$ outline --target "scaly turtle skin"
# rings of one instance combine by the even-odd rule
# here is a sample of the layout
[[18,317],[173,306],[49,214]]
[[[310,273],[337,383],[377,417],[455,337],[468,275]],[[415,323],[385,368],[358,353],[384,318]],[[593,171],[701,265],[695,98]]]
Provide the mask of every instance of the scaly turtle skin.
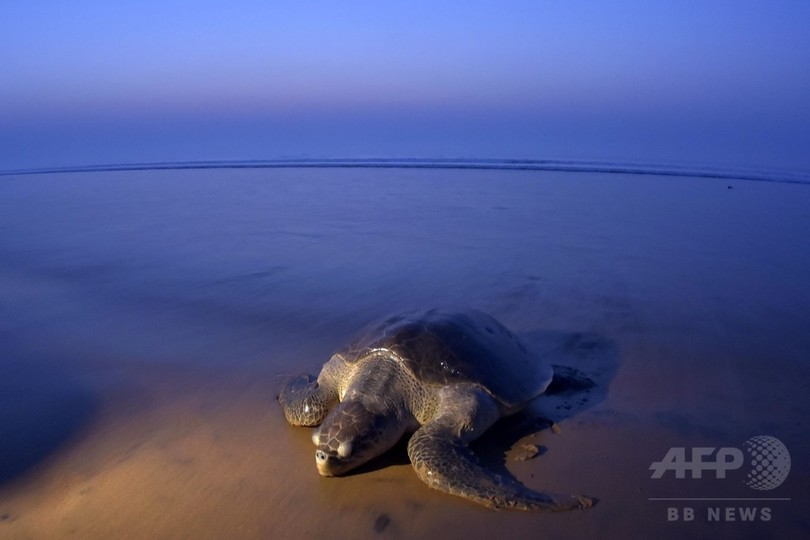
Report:
[[533,491],[514,480],[504,478],[480,465],[468,446],[500,418],[517,412],[544,391],[552,379],[552,369],[494,318],[480,312],[444,313],[433,310],[423,313],[392,317],[369,329],[356,343],[334,355],[323,367],[318,377],[302,376],[288,384],[278,398],[287,420],[295,426],[320,426],[313,434],[317,469],[322,476],[340,475],[389,450],[404,435],[412,433],[407,452],[418,477],[431,487],[494,508],[559,511],[592,506],[593,500],[580,496],[552,494]]

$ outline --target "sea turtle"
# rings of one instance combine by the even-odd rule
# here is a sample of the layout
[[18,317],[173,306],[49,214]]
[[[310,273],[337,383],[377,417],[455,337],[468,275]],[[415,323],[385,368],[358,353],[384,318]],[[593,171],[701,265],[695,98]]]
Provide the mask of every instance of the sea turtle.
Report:
[[513,479],[504,477],[482,466],[468,446],[500,418],[515,413],[545,391],[552,378],[552,368],[524,345],[520,339],[492,317],[481,312],[449,313],[434,310],[391,317],[372,327],[352,345],[331,357],[315,380],[310,374],[291,381],[278,396],[287,421],[296,426],[320,426],[313,434],[317,469],[322,476],[338,476],[389,450],[406,434],[411,433],[407,453],[419,478],[433,488],[494,508],[559,511],[592,506],[593,501],[586,497],[535,492]]

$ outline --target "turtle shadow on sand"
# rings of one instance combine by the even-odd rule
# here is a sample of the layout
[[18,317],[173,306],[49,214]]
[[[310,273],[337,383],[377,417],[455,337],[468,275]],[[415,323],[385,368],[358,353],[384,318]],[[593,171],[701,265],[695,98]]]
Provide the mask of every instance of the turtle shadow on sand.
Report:
[[[508,462],[515,459],[533,459],[535,455],[526,455],[509,458],[510,452],[520,440],[548,429],[556,430],[558,424],[595,406],[606,399],[610,385],[619,370],[619,354],[616,345],[610,340],[596,333],[537,331],[518,334],[527,344],[531,344],[553,366],[554,376],[546,391],[520,412],[500,420],[470,446],[483,465],[505,478],[515,479],[507,467]],[[390,450],[346,474],[348,476],[363,474],[393,466],[402,466],[411,464],[407,452],[408,436]],[[542,457],[545,449],[538,447],[536,457]]]
[[545,453],[545,448],[538,446],[534,455],[514,446],[523,439],[546,430],[557,432],[560,428],[559,424],[597,405],[606,399],[611,384],[619,370],[620,360],[618,350],[614,342],[596,333],[539,331],[520,335],[526,342],[532,344],[553,366],[554,376],[546,391],[523,410],[498,422],[479,439],[471,444],[482,463],[504,477],[514,478],[507,466],[508,461],[532,459]]

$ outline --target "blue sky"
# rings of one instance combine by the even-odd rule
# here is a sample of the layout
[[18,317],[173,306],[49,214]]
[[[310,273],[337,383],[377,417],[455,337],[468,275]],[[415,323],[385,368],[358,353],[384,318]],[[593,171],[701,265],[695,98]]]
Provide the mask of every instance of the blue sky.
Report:
[[506,157],[653,161],[810,169],[810,3],[798,1],[628,2],[437,2],[83,1],[74,2],[7,0],[0,5],[0,169],[130,161],[299,157]]

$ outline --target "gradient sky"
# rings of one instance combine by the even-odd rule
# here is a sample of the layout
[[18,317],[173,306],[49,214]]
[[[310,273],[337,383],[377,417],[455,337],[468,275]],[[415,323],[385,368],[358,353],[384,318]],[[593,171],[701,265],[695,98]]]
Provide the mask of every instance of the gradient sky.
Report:
[[615,2],[452,2],[363,2],[179,1],[4,0],[0,12],[0,169],[127,162],[294,157],[505,157],[668,162],[810,170],[810,3],[801,1]]

